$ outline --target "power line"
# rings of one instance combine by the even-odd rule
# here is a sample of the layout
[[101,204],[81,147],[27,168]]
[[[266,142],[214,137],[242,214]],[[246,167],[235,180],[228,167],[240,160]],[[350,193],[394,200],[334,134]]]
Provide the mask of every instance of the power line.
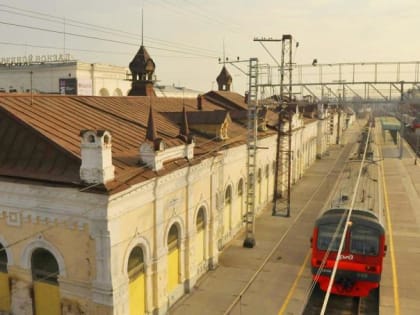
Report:
[[[74,33],[66,32],[65,35],[71,36],[89,39],[120,44],[138,47],[138,44],[118,40],[108,39],[103,38],[96,36],[92,36]],[[64,34],[64,32],[62,31],[53,30],[44,28],[19,24],[0,21],[0,24],[17,27],[46,32],[58,34]],[[207,58],[216,59],[216,56],[207,55],[203,54],[173,49],[164,48],[152,46],[148,46],[148,48],[159,50],[185,54],[189,55],[193,55]]]
[[[166,8],[179,15],[185,18],[185,11],[190,12],[194,18],[198,18],[198,20],[205,23],[209,22],[214,25],[222,25],[229,28],[231,32],[235,33],[240,34],[239,26],[234,25],[236,26],[233,28],[226,24],[230,21],[226,19],[220,19],[216,17],[204,14],[200,8],[198,9],[185,8],[185,7],[181,9],[178,4],[175,4],[168,0],[161,0],[161,5],[163,4]],[[145,0],[149,2],[149,3],[156,4],[156,1]]]
[[[0,7],[5,7],[11,10],[4,9],[0,9],[1,11],[20,16],[23,16],[31,18],[54,23],[61,24],[65,23],[66,26],[71,26],[108,34],[111,34],[117,36],[121,36],[132,39],[139,39],[139,35],[125,31],[100,25],[78,21],[73,19],[69,19],[56,16],[35,11],[23,9],[11,6],[4,5],[0,4]],[[196,47],[192,45],[186,44],[181,44],[176,42],[159,39],[153,37],[145,36],[149,41],[162,44],[168,46],[176,46],[176,47],[199,51],[204,51],[214,53],[218,53],[215,50],[201,47]],[[22,13],[23,12],[31,13],[30,14]],[[18,12],[12,11],[12,10],[16,10]]]

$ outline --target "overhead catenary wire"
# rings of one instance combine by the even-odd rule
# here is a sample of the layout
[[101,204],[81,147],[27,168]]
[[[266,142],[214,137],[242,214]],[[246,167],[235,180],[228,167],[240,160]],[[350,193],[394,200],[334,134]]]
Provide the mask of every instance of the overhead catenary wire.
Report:
[[[106,26],[93,24],[66,18],[60,17],[31,10],[28,10],[16,7],[0,4],[0,8],[4,7],[8,9],[0,9],[0,11],[15,15],[27,17],[47,22],[59,24],[65,23],[67,27],[70,26],[80,28],[84,31],[91,30],[105,34],[107,34],[133,39],[139,39],[139,34],[113,28]],[[171,47],[176,47],[206,53],[217,53],[217,50],[200,47],[189,44],[165,40],[149,36],[143,36],[148,42],[152,42]]]
[[[120,44],[138,47],[138,43],[132,43],[119,40],[108,39],[100,37],[67,32],[66,35],[71,36],[89,39]],[[61,31],[53,30],[44,28],[27,25],[5,22],[0,20],[0,24],[19,27],[33,30],[54,33],[63,35],[62,34],[65,32]],[[154,46],[147,46],[153,49],[172,52],[198,56],[214,59],[218,59],[216,56],[201,54],[197,53],[173,49],[162,48]]]

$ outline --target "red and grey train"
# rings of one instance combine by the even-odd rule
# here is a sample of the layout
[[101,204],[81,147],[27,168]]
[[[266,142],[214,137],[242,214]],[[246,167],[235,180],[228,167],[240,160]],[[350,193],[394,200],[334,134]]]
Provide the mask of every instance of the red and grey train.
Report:
[[[376,214],[368,210],[358,210],[354,209],[352,211],[345,237],[345,239],[331,291],[332,294],[351,296],[365,296],[369,295],[370,291],[379,287],[381,277],[383,260],[386,252],[385,237],[385,231]],[[311,262],[313,279],[319,286],[321,290],[327,291],[334,264],[336,259],[344,229],[344,226],[349,209],[329,209],[322,214],[316,221],[311,240],[312,254]]]

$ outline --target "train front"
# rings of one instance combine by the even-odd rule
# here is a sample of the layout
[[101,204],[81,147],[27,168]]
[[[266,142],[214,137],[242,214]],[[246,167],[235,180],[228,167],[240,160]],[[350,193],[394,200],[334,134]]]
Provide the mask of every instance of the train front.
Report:
[[[331,289],[332,294],[351,296],[365,296],[369,295],[370,291],[379,287],[382,270],[382,264],[386,247],[383,227],[374,216],[367,215],[360,211],[352,216],[347,229],[342,250],[339,258],[338,265]],[[325,214],[317,220],[313,233],[311,244],[312,248],[312,260],[311,258],[312,272],[314,281],[318,283],[321,290],[327,291],[340,245],[341,239],[343,235],[345,220],[343,219],[344,211],[343,212],[329,213]]]

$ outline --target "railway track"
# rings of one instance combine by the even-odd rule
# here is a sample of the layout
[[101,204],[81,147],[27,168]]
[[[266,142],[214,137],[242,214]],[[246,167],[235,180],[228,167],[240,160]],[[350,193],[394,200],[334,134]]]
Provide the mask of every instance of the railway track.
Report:
[[[372,291],[370,295],[366,297],[354,297],[331,295],[325,310],[325,314],[332,315],[379,315],[379,289]],[[305,315],[317,315],[321,314],[322,309],[325,296],[325,293],[316,286],[311,295],[302,314]]]
[[[224,315],[235,314],[235,307],[240,308],[241,299],[246,293],[262,271],[266,265],[276,252],[276,251],[283,243],[292,228],[297,225],[301,216],[305,213],[307,209],[312,209],[312,203],[316,201],[316,197],[320,194],[326,195],[326,199],[325,206],[330,203],[334,195],[337,193],[338,189],[337,185],[340,178],[345,175],[345,171],[347,167],[347,162],[350,155],[356,148],[357,135],[360,133],[355,131],[350,137],[351,141],[343,146],[343,149],[334,162],[334,164],[327,174],[326,174],[316,190],[311,197],[299,211],[294,219],[290,224],[289,227],[278,241],[270,252],[265,258],[259,267],[237,295],[237,296],[223,313]],[[322,191],[324,190],[328,190],[328,192]]]

